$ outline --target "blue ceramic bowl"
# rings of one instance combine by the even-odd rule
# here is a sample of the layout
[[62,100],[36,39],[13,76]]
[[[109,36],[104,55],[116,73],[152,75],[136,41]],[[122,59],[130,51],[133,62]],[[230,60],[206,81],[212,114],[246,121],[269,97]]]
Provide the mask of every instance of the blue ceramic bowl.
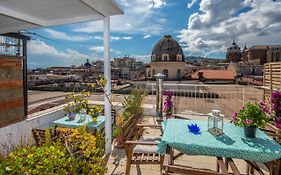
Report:
[[67,116],[70,120],[74,120],[75,118],[75,114],[71,113],[68,113]]

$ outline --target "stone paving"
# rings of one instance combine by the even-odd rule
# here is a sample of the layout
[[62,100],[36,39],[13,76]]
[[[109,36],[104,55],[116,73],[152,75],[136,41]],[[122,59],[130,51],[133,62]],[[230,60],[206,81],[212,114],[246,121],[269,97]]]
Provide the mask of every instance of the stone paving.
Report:
[[[113,148],[113,150],[111,154],[107,163],[108,172],[106,173],[109,175],[120,175],[125,174],[126,162],[126,155],[124,149],[117,148]],[[175,163],[198,168],[203,168],[208,169],[215,170],[216,166],[216,159],[212,157],[200,156],[190,156],[184,155],[175,161]],[[132,175],[155,175],[160,174],[160,166],[158,165],[132,165],[130,173]],[[234,160],[238,168],[241,172],[242,173],[246,173],[246,165],[244,161],[240,160]],[[204,117],[196,115],[180,115],[183,117],[187,118],[187,119],[206,120],[206,117]],[[155,119],[156,118],[149,116],[151,117],[146,117],[143,119],[143,123],[148,124],[156,124]],[[159,135],[160,131],[155,129],[145,130],[145,134],[154,135]]]

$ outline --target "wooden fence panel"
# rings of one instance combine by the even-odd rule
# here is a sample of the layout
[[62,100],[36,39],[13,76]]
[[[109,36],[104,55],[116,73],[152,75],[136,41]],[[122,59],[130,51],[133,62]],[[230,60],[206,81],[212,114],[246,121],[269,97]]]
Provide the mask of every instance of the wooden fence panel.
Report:
[[2,56],[0,56],[0,127],[1,127],[20,121],[24,119],[24,105],[23,84],[23,78],[22,59],[18,57]]

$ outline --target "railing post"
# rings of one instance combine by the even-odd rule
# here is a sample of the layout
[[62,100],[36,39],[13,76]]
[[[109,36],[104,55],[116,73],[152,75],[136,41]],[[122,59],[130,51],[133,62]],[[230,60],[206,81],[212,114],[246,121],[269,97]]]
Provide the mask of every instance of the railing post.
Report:
[[163,80],[165,76],[166,75],[164,75],[160,73],[159,72],[156,76],[155,74],[156,82],[156,116],[161,120],[162,120],[163,114],[162,115],[163,103]]

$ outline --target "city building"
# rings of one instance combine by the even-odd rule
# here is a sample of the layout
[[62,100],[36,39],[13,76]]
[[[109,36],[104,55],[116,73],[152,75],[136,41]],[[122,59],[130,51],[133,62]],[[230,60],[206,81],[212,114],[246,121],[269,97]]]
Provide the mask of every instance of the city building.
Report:
[[150,64],[146,67],[146,77],[149,79],[154,79],[154,75],[158,74],[159,73],[163,73],[166,77],[167,80],[181,80],[185,78],[186,72],[186,63],[184,59],[184,56],[183,51],[181,47],[175,39],[174,39],[169,35],[165,35],[154,47],[151,56],[151,60]]
[[226,84],[230,83],[231,84],[235,83],[235,76],[233,72],[228,70],[200,70],[192,74],[191,79],[193,80],[197,80],[201,81],[205,83],[220,84]]
[[245,49],[242,59],[245,62],[250,62],[254,64],[258,64],[262,65],[266,63],[275,62],[281,61],[281,45],[255,45],[248,49]]
[[236,43],[234,40],[232,44],[228,49],[227,47],[226,60],[226,61],[231,62],[236,62],[236,63],[240,61],[241,61],[242,54],[240,48]]
[[124,79],[132,80],[139,79],[145,76],[145,64],[142,62],[138,61],[137,62],[135,58],[131,58],[127,56],[126,56],[122,58],[114,58],[114,60],[113,67],[114,67],[119,70],[119,78]]

